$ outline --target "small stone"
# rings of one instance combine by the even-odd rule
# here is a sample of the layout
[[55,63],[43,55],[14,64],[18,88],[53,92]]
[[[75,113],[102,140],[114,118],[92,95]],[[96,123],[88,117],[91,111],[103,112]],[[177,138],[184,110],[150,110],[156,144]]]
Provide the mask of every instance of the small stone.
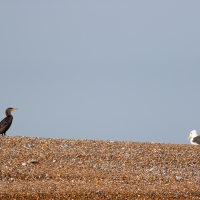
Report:
[[26,166],[27,164],[26,163],[22,163],[22,166]]
[[95,169],[99,169],[101,167],[97,164],[94,164],[93,167]]
[[161,170],[162,175],[163,174],[166,174],[166,170]]
[[28,161],[28,163],[30,163],[34,164],[38,163],[38,161],[33,159],[33,160]]
[[126,158],[129,158],[130,156],[127,152],[125,155]]
[[176,180],[178,181],[183,180],[183,178],[179,176],[176,176]]
[[199,177],[196,181],[199,183],[200,183],[200,179]]
[[153,171],[155,167],[152,167],[152,168],[148,170],[151,172]]

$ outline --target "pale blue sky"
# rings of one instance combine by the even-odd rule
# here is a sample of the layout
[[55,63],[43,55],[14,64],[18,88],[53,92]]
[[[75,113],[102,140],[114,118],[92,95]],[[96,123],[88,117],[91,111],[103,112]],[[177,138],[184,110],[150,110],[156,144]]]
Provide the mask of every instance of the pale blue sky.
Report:
[[7,107],[19,107],[18,111],[13,112],[14,119],[13,124],[7,134],[13,135],[80,139],[95,139],[152,142],[175,143],[188,143],[187,138],[190,131],[194,129],[200,130],[200,55],[200,1],[186,1],[182,0],[172,1],[103,1],[46,1],[4,1],[0,1],[0,86],[1,90],[0,113],[1,120],[5,117],[4,112]]

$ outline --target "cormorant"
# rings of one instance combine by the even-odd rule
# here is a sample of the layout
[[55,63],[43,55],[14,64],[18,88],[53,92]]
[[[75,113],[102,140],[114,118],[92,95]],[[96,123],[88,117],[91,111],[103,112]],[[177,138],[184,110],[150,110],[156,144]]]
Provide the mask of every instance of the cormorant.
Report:
[[11,114],[11,111],[17,110],[19,108],[13,108],[9,107],[11,108],[7,108],[5,112],[5,113],[7,117],[4,118],[0,123],[0,134],[2,134],[2,136],[7,134],[6,133],[6,132],[10,127],[12,123],[13,117]]

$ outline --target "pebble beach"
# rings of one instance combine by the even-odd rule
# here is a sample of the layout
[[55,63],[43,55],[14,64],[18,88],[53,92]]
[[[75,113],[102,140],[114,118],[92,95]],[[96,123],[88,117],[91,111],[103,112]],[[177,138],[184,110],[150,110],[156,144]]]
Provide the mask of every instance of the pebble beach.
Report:
[[17,136],[13,137],[6,136],[0,138],[0,199],[31,199],[67,199],[71,200],[80,199],[117,199],[121,200],[130,199],[200,199],[200,147],[191,145],[152,143],[108,141],[90,140],[80,140],[26,137],[21,137]]

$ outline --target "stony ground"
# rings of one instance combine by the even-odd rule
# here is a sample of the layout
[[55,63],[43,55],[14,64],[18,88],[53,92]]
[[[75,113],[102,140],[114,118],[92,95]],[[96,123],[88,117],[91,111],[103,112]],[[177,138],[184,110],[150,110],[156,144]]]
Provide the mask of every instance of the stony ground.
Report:
[[120,142],[112,141],[74,140],[21,137],[7,137],[0,137],[0,149],[1,153],[0,160],[0,199],[61,199],[118,199],[122,200],[129,199],[200,199],[200,147],[189,145],[179,145],[152,143]]

